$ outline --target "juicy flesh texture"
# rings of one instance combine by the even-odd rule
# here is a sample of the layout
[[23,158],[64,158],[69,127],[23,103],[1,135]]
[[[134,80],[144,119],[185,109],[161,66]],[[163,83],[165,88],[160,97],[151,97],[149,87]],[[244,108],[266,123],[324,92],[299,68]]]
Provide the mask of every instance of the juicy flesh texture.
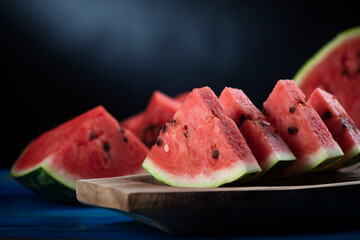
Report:
[[130,117],[126,119],[121,122],[121,126],[129,130],[136,136],[139,138],[143,137],[142,136],[142,127],[143,121],[145,114],[145,112],[141,112],[137,114]]
[[167,96],[159,91],[155,91],[151,98],[151,99],[145,111],[145,115],[143,121],[142,137],[142,141],[150,148],[155,142],[160,130],[165,124],[165,123],[170,121],[175,113],[181,106],[182,103]]
[[222,92],[220,96],[220,100],[225,109],[225,113],[239,126],[240,130],[258,162],[263,168],[273,153],[279,153],[283,156],[287,156],[287,159],[296,159],[289,148],[281,138],[280,136],[275,133],[275,129],[266,121],[266,117],[264,115],[251,101],[242,90],[226,87]]
[[[121,125],[125,128],[133,132],[139,139],[143,139],[143,123],[145,115],[145,111],[144,111],[137,114],[127,118],[122,121],[121,120]],[[189,92],[184,92],[174,97],[174,100],[178,101],[181,103],[183,103],[189,94]],[[155,91],[153,95],[153,98],[160,98],[162,94],[160,92],[156,91]],[[162,104],[161,99],[155,102],[155,104],[159,104],[158,103]],[[162,100],[163,99],[167,100],[167,98],[163,96]],[[157,132],[160,129],[156,129]],[[164,111],[165,113],[168,111]],[[172,118],[168,119],[171,120],[171,119]]]
[[199,176],[210,177],[214,172],[241,166],[252,171],[259,171],[260,169],[255,159],[235,123],[224,115],[223,111],[223,107],[213,92],[207,87],[199,89],[194,89],[188,97],[182,107],[174,116],[174,121],[166,124],[166,128],[161,131],[159,136],[157,142],[162,144],[155,144],[152,148],[149,154],[149,158],[166,172],[174,176],[182,177],[195,177]]
[[260,165],[265,164],[273,154],[277,154],[280,156],[286,157],[285,161],[291,159],[295,160],[295,157],[289,148],[282,139],[279,135],[274,132],[276,130],[271,126],[265,125],[260,122],[262,121],[252,121],[246,120],[242,125],[240,129],[249,146],[253,151],[254,156],[258,161]]
[[336,97],[324,91],[319,88],[316,88],[309,98],[308,103],[311,106],[315,109],[323,120],[326,125],[331,133],[333,137],[338,143],[343,151],[345,155],[350,154],[353,149],[356,145],[360,147],[360,132],[351,118],[346,112],[345,110],[337,100]]
[[120,127],[117,121],[100,106],[89,111],[43,134],[32,142],[20,157],[13,169],[16,173],[36,166],[46,159],[52,159],[47,164],[51,169],[64,175],[71,180],[87,178],[108,177],[118,176],[138,173],[141,169],[141,165],[148,152],[147,148],[128,130]]
[[360,77],[360,33],[342,42],[329,52],[317,63],[313,66],[301,77],[299,86],[308,98],[315,88],[319,87],[328,92],[336,96],[338,100],[354,121],[357,126],[360,127],[360,83],[359,85]]
[[233,120],[238,124],[240,121],[241,116],[243,113],[246,117],[246,119],[260,119],[265,120],[263,113],[255,106],[245,94],[242,90],[233,88],[226,87],[222,92],[219,98],[225,109],[226,115]]
[[[313,160],[308,157],[315,154],[323,148],[325,151],[342,153],[340,148],[333,138],[316,111],[305,103],[305,96],[292,80],[279,80],[269,97],[264,103],[264,107],[266,110],[267,118],[274,126],[296,157],[298,159],[290,166],[290,170],[306,168],[306,165]],[[292,111],[289,110],[293,107]]]

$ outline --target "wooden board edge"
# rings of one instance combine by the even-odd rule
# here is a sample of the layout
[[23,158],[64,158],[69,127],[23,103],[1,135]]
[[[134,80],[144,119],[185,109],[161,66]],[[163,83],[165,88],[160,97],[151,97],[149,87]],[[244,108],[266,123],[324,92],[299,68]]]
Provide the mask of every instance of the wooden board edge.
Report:
[[[131,211],[128,202],[128,194],[122,192],[117,189],[112,188],[92,181],[84,180],[80,180],[76,182],[76,196],[79,202],[89,205],[99,206],[108,208],[112,208],[119,209],[125,211]],[[101,203],[101,205],[98,204]]]

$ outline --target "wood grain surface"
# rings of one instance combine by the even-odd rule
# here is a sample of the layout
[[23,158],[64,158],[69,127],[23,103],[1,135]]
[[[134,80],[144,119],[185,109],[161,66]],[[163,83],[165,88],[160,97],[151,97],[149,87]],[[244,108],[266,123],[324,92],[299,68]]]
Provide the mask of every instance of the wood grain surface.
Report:
[[300,228],[312,229],[333,228],[358,224],[360,212],[360,164],[352,167],[334,172],[308,174],[300,177],[287,179],[265,179],[261,181],[216,188],[182,188],[168,186],[159,182],[150,175],[137,175],[121,177],[83,180],[78,181],[76,187],[77,197],[79,201],[85,204],[106,208],[117,211],[149,225],[171,233],[236,232],[267,231],[284,232]]

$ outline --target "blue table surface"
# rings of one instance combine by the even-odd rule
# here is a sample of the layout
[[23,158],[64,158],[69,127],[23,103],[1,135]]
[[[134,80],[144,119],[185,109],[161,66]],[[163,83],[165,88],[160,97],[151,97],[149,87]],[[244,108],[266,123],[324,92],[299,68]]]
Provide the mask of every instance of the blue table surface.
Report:
[[264,235],[260,233],[254,233],[254,235],[243,235],[240,233],[236,235],[208,236],[188,236],[174,235],[166,233],[136,221],[130,218],[109,210],[81,205],[68,205],[56,203],[43,199],[30,191],[14,180],[10,176],[9,170],[3,168],[0,172],[0,238],[29,238],[74,239],[292,239],[360,239],[360,225],[358,230],[334,231],[330,231],[326,233],[310,233],[287,235],[276,234],[272,235]]

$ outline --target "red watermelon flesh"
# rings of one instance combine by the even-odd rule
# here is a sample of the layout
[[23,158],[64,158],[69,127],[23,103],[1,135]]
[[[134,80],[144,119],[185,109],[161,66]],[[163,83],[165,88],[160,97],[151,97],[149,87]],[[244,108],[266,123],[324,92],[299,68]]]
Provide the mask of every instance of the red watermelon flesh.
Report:
[[305,96],[292,80],[279,80],[272,92],[264,103],[264,108],[266,111],[267,120],[274,126],[296,157],[297,159],[290,167],[285,170],[284,176],[291,176],[301,174],[308,171],[318,169],[332,164],[344,155],[338,144],[335,142],[327,128],[315,110],[305,103]]
[[141,165],[149,150],[129,130],[122,128],[119,124],[101,105],[49,131],[44,133],[30,143],[16,162],[12,169],[12,175],[27,186],[40,193],[43,186],[47,183],[27,178],[33,172],[40,169],[59,183],[71,189],[75,190],[75,181],[79,179],[120,176],[138,173],[142,171]]
[[295,161],[295,157],[289,148],[278,134],[275,133],[274,127],[270,125],[263,113],[252,103],[242,90],[233,88],[226,87],[222,92],[220,96],[220,100],[224,107],[228,117],[235,121],[259,164],[262,170],[262,174],[266,172],[273,173],[281,172],[283,170]]
[[338,143],[345,155],[331,168],[337,168],[343,166],[348,166],[356,163],[360,161],[360,132],[356,125],[336,98],[336,97],[319,88],[316,88],[309,98],[308,103],[311,106],[316,110],[321,117],[331,133],[333,137]]
[[360,127],[360,42],[360,27],[356,27],[348,30],[341,33],[327,44],[306,63],[299,71],[294,78],[303,92],[308,98],[317,86],[318,87],[334,95],[354,121],[357,126]]
[[169,97],[166,95],[158,91],[155,91],[152,96],[148,105],[145,111],[143,120],[142,125],[142,135],[141,139],[147,147],[151,147],[155,142],[159,133],[160,129],[164,126],[166,122],[168,122],[172,119],[175,112],[180,108],[182,103]]
[[[137,114],[127,118],[121,121],[121,125],[134,133],[139,139],[144,140],[144,131],[147,127],[151,126],[151,121],[148,116],[147,119],[148,123],[144,124],[144,120],[146,112],[144,111]],[[168,101],[169,99],[167,96],[159,91],[155,91],[152,96],[149,102],[153,101],[160,105],[157,107],[161,108],[164,106],[162,101]],[[183,103],[190,92],[184,92],[174,97],[174,100],[179,101],[177,102]],[[168,114],[168,107],[165,106],[164,112],[160,111],[156,113],[161,115],[164,113],[166,116],[160,118],[167,118],[166,122],[171,121],[172,115],[170,118],[166,117],[172,114]],[[154,134],[150,134],[155,138],[146,141],[145,143],[151,147],[157,136],[155,132]],[[171,104],[176,106],[176,111],[179,105],[180,104]],[[159,127],[151,127],[158,130],[161,126]],[[151,116],[154,115],[150,112]],[[174,112],[171,109],[170,112]],[[152,110],[147,111],[151,112]],[[154,108],[154,106],[151,107]]]
[[127,118],[120,123],[123,127],[129,130],[136,136],[140,139],[142,138],[142,127],[143,121],[145,114],[144,112],[141,112],[139,113],[128,118]]
[[151,149],[149,154],[143,163],[143,167],[149,171],[154,177],[163,182],[173,186],[192,187],[216,187],[223,184],[247,177],[260,171],[260,168],[249,148],[236,125],[231,119],[227,117],[223,111],[223,107],[219,100],[209,87],[205,87],[198,89],[194,89],[187,98],[180,109],[175,114],[173,120],[162,129],[156,143]]

